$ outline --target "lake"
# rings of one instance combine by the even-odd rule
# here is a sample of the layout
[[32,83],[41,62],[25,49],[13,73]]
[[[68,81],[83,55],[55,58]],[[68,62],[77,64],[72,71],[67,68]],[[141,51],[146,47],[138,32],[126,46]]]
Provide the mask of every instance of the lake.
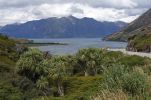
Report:
[[126,47],[127,43],[123,42],[116,42],[104,41],[100,38],[69,38],[65,39],[30,39],[33,40],[35,42],[46,43],[50,42],[61,43],[66,43],[69,45],[57,45],[41,46],[35,47],[33,48],[37,48],[42,51],[49,51],[51,54],[56,55],[74,54],[75,53],[80,49],[85,48],[103,48],[105,47],[114,48],[112,49],[116,48],[121,49]]

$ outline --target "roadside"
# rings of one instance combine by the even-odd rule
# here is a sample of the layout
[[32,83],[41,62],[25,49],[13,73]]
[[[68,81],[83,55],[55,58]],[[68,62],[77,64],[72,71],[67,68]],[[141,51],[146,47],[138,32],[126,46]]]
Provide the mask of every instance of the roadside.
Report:
[[125,53],[123,54],[132,55],[137,55],[143,57],[147,57],[151,58],[151,53],[147,53],[137,52],[126,51],[125,49],[107,49],[110,51],[119,51]]

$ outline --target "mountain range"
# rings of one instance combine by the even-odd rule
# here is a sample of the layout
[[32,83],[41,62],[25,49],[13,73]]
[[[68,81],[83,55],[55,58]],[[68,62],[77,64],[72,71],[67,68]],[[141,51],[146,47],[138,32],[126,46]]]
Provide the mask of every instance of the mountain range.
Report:
[[128,39],[136,35],[139,35],[151,33],[151,9],[148,10],[148,11],[143,14],[138,18],[129,24],[125,28],[121,29],[121,31],[114,33],[104,38],[105,40],[114,41],[128,41]]
[[102,22],[95,20],[94,19],[85,17],[80,19],[72,16],[68,16],[70,17],[66,17],[58,18],[54,17],[45,19],[30,21],[25,23],[19,24],[12,24],[4,26],[0,28],[0,33],[13,37],[22,38],[69,38],[86,37],[100,37],[108,35],[111,33],[116,32],[123,27],[127,25],[127,23],[121,22],[105,22],[107,21]]

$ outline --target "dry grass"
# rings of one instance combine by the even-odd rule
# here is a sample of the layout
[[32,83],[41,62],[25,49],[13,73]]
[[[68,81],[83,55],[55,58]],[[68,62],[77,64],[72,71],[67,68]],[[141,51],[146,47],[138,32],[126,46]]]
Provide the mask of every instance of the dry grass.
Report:
[[102,92],[101,90],[101,93],[97,95],[97,96],[92,98],[92,100],[128,100],[128,95],[123,92],[122,90],[118,90],[113,92],[111,92],[107,90],[103,90]]

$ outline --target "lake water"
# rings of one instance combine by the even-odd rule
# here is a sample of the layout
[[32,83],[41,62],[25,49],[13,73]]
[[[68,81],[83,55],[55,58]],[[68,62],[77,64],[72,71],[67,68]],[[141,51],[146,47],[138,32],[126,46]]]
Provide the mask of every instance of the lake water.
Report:
[[102,48],[106,47],[113,48],[125,48],[127,44],[128,43],[122,42],[116,42],[104,41],[103,42],[101,38],[70,38],[66,39],[31,39],[35,41],[34,42],[46,43],[50,42],[61,43],[66,43],[69,45],[56,45],[42,46],[34,47],[37,48],[42,51],[49,51],[51,54],[56,55],[72,54],[76,53],[79,49],[86,48]]

